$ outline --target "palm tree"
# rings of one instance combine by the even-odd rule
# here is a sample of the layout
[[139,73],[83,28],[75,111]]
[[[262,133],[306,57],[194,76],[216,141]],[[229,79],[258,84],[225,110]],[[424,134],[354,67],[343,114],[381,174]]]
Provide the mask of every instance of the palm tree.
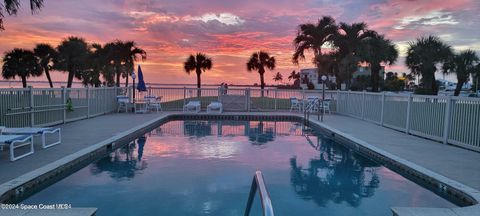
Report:
[[454,92],[454,96],[458,96],[463,86],[463,84],[467,82],[470,76],[475,74],[476,65],[480,59],[473,50],[467,50],[453,56],[449,61],[444,64],[444,71],[450,71],[456,73],[457,79],[457,84]]
[[378,36],[367,38],[362,42],[357,50],[359,56],[362,61],[369,63],[371,71],[371,83],[373,93],[378,91],[380,72],[381,68],[381,64],[391,65],[395,63],[398,57],[398,52],[395,46],[391,41],[387,39],[382,35],[376,35]]
[[421,75],[421,80],[420,80],[423,84],[423,89],[421,93],[428,94],[437,94],[437,89],[435,77],[435,73],[437,70],[437,65],[442,64],[442,65],[450,59],[452,55],[452,50],[450,46],[446,44],[437,37],[435,36],[429,36],[427,37],[420,37],[415,41],[409,42],[409,46],[407,50],[406,65],[410,69],[412,74],[417,75]]
[[2,74],[3,79],[15,79],[16,76],[19,76],[22,80],[23,87],[26,88],[27,86],[27,78],[31,76],[42,76],[42,71],[41,67],[38,63],[38,59],[37,59],[32,51],[28,50],[15,48],[11,51],[6,53],[3,59]]
[[314,57],[322,53],[321,50],[323,45],[332,41],[333,37],[336,33],[338,28],[333,18],[329,16],[325,16],[319,19],[316,25],[310,23],[304,24],[299,25],[297,35],[293,42],[295,47],[295,51],[293,55],[292,60],[295,64],[298,64],[299,60],[304,60],[305,58],[304,52],[308,50],[313,51]]
[[137,47],[134,41],[128,41],[124,42],[119,40],[105,44],[105,49],[107,52],[108,59],[111,63],[114,69],[116,78],[116,86],[120,86],[120,79],[122,76],[126,78],[126,82],[125,86],[128,86],[128,78],[130,74],[134,69],[134,62],[137,61],[139,56],[140,56],[142,60],[146,60],[146,52],[142,49]]
[[277,86],[278,84],[278,82],[283,80],[283,77],[281,73],[279,72],[278,72],[274,75],[273,79],[276,83],[277,81]]
[[55,58],[57,53],[55,49],[50,45],[45,43],[39,43],[41,44],[37,44],[33,51],[34,51],[35,56],[40,60],[40,64],[42,69],[46,76],[50,86],[50,88],[53,88],[53,85],[49,71],[53,68],[52,67],[54,59]]
[[246,65],[249,72],[254,71],[252,70],[257,70],[260,76],[260,83],[262,95],[263,98],[263,91],[265,87],[264,76],[265,71],[265,67],[270,70],[274,70],[276,65],[276,61],[274,57],[269,55],[268,53],[263,51],[259,51],[252,54]]
[[[0,30],[4,30],[3,22],[3,18],[4,16],[3,11],[6,11],[8,15],[16,15],[20,7],[20,1],[18,0],[6,0],[2,1],[5,3],[1,4],[0,2]],[[45,0],[30,0],[30,8],[32,13],[34,13],[39,10],[42,6],[43,8],[43,1]]]
[[87,58],[87,62],[86,63],[88,67],[88,69],[81,74],[82,79],[81,77],[82,83],[86,86],[90,85],[92,86],[99,87],[101,84],[100,76],[101,74],[105,74],[105,71],[107,67],[106,56],[105,51],[101,44],[93,43],[89,48],[89,54]]
[[354,23],[350,24],[344,23],[340,23],[339,30],[334,36],[334,44],[337,49],[335,55],[340,57],[338,62],[339,64],[339,74],[338,78],[347,80],[347,88],[349,88],[353,73],[356,71],[360,59],[356,52],[361,43],[368,38],[377,37],[377,32],[367,29],[367,24],[362,22],[360,23]]
[[206,55],[202,53],[198,53],[194,56],[193,54],[189,56],[185,62],[184,63],[184,69],[187,74],[190,74],[194,70],[197,76],[197,87],[198,91],[197,96],[200,97],[201,95],[201,89],[200,91],[201,85],[201,74],[207,70],[210,70],[212,67],[212,59],[206,56]]
[[85,72],[88,68],[86,64],[89,53],[88,45],[83,38],[73,37],[75,36],[71,36],[66,39],[62,41],[60,45],[57,48],[57,58],[54,59],[54,69],[68,72],[67,88],[71,88],[74,77],[81,78],[81,74]]
[[288,77],[288,80],[291,81],[292,79],[295,80],[297,76],[297,74],[295,70],[293,70]]

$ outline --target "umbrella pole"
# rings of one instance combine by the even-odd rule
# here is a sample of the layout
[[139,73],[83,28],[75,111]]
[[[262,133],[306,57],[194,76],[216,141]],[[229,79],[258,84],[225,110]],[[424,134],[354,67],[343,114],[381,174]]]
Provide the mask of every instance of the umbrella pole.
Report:
[[135,90],[135,76],[132,76],[133,84],[132,88],[133,92],[133,103],[132,112],[135,112],[135,96],[136,98],[135,93],[136,93]]

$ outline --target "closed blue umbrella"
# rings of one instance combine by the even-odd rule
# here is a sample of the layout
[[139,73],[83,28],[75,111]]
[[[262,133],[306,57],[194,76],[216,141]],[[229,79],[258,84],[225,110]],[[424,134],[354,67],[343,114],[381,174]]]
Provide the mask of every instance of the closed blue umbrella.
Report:
[[138,91],[147,91],[147,90],[144,80],[142,71],[140,65],[138,65],[138,71],[137,69],[138,77],[138,82],[137,87],[136,87]]

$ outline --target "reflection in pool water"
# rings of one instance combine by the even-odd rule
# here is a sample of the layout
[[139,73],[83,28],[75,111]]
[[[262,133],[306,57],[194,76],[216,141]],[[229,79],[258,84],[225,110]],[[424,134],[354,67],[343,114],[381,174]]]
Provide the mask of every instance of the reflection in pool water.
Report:
[[[320,135],[303,130],[300,124],[289,122],[257,121],[170,121],[142,137],[23,201],[23,203],[71,203],[73,207],[99,207],[98,215],[243,215],[253,173],[258,169],[262,170],[277,215],[391,215],[390,206],[399,206],[452,207],[452,204],[386,168],[366,159]],[[260,213],[259,199],[254,202],[252,213]]]

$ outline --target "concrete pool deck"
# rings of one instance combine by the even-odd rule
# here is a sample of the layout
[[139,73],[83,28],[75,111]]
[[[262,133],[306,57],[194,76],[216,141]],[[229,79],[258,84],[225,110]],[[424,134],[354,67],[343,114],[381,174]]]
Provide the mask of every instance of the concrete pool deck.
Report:
[[[367,144],[417,165],[421,167],[472,188],[478,199],[480,188],[480,153],[409,135],[368,122],[353,118],[339,115],[326,115],[323,123],[318,122],[316,116],[311,116],[310,120],[314,123],[331,129]],[[111,114],[57,126],[62,128],[62,144],[44,150],[39,146],[35,144],[35,154],[14,162],[8,162],[8,151],[0,152],[0,194],[1,194],[34,176],[36,172],[43,172],[52,168],[52,164],[60,164],[66,162],[75,154],[88,154],[88,150],[100,143],[113,142],[115,137],[131,133],[132,129],[143,127],[147,124],[153,124],[171,115],[182,113],[180,112],[160,112],[162,113],[139,114]],[[221,115],[256,115],[263,116],[286,115],[302,115],[286,112],[265,112],[251,113],[241,112],[236,113],[228,112]],[[429,210],[423,209],[424,214],[409,208],[397,208],[397,215],[428,215]],[[474,214],[458,213],[445,212],[440,213],[436,212],[435,215],[476,215]],[[472,212],[480,212],[478,205],[473,208],[457,208]],[[201,115],[206,115],[202,111]]]

